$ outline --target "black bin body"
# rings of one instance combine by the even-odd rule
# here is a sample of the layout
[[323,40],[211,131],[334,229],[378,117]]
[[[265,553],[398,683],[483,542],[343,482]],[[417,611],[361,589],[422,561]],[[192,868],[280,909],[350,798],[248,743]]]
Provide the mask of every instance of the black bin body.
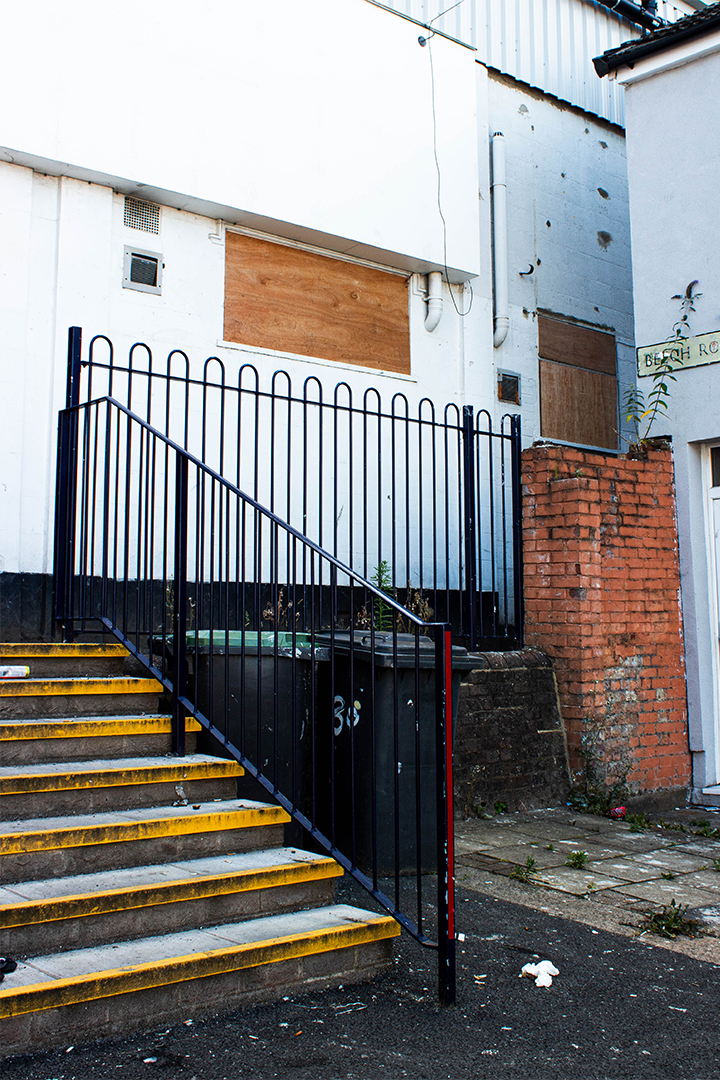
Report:
[[[416,635],[398,634],[395,649],[392,633],[376,632],[373,640],[367,631],[354,631],[351,657],[350,632],[340,632],[316,635],[316,644],[324,646],[332,662],[319,668],[317,731],[317,800],[318,826],[357,867],[372,877],[375,852],[377,875],[393,874],[397,868],[401,873],[416,873],[419,841],[423,873],[437,870],[436,723],[435,643],[426,637],[419,638],[419,670],[415,673]],[[464,648],[453,647],[452,720],[456,717],[461,671],[473,667]]]
[[[194,673],[196,703],[201,712],[245,755],[278,790],[304,813],[308,812],[309,773],[311,769],[313,669],[314,659],[308,636],[289,632],[232,631],[226,636],[224,632],[215,632],[211,649],[209,632],[188,636],[188,661]],[[255,780],[248,776],[238,781],[239,797],[261,798]]]

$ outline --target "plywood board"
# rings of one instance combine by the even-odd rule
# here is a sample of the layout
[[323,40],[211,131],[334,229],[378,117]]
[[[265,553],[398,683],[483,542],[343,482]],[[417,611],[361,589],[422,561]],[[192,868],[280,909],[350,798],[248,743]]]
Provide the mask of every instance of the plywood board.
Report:
[[408,289],[406,277],[229,231],[226,235],[226,260],[224,337],[227,341],[401,373],[410,374]]
[[538,314],[538,351],[541,358],[600,372],[610,375],[616,375],[616,346],[614,334],[595,330]]
[[618,445],[617,382],[614,376],[571,367],[564,364],[540,360],[541,437],[547,439],[554,439],[586,446],[595,446],[616,450]]

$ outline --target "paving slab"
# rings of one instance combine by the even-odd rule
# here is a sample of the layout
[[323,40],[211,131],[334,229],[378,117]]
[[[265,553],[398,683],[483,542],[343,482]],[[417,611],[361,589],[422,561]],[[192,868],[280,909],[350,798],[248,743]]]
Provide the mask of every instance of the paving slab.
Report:
[[707,858],[693,856],[679,852],[666,850],[638,854],[634,856],[634,861],[641,865],[651,868],[657,868],[659,872],[688,873],[704,870],[709,866]]
[[564,851],[549,851],[539,844],[524,846],[515,845],[504,847],[494,847],[483,853],[489,858],[515,864],[525,864],[528,856],[532,856],[535,860],[536,865],[540,867],[547,867],[560,866],[565,863],[566,855]]
[[540,885],[578,896],[583,896],[595,890],[602,890],[627,885],[619,878],[599,873],[592,873],[563,866],[556,869],[541,869],[537,874],[533,874],[533,879]]
[[717,903],[717,894],[711,890],[698,888],[691,884],[692,877],[683,877],[672,881],[658,880],[647,882],[635,883],[623,882],[623,891],[626,895],[634,896],[651,904],[662,905],[668,905],[674,900],[677,905],[688,905],[693,908]]
[[626,858],[621,857],[589,861],[584,868],[591,873],[600,873],[610,875],[631,882],[641,882],[661,878],[662,871],[657,867],[641,863],[633,855]]
[[455,847],[457,852],[487,850],[497,847],[522,846],[527,847],[541,843],[541,837],[508,829],[504,829],[485,834],[480,833],[470,837],[456,834]]

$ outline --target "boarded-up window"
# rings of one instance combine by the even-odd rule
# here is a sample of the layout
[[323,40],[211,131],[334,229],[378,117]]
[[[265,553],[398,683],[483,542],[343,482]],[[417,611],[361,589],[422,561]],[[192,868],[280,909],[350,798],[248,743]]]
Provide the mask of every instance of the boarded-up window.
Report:
[[410,374],[409,324],[407,279],[403,276],[230,231],[226,235],[226,256],[224,340],[253,346],[402,373]]
[[542,437],[575,444],[617,449],[618,439],[616,348],[614,335],[540,315],[538,321],[540,368],[540,413]]

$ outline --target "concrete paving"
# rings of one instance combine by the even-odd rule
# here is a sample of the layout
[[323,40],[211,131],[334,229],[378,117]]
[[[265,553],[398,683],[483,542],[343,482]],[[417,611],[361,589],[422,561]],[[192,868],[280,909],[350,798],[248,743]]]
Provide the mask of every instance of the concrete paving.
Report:
[[642,934],[647,922],[646,913],[658,912],[673,902],[688,908],[687,916],[700,922],[702,938],[676,938],[669,947],[718,963],[720,953],[720,812],[703,808],[682,809],[629,822],[579,813],[569,808],[552,808],[469,820],[456,824],[456,870],[458,883],[493,896],[624,934]]

